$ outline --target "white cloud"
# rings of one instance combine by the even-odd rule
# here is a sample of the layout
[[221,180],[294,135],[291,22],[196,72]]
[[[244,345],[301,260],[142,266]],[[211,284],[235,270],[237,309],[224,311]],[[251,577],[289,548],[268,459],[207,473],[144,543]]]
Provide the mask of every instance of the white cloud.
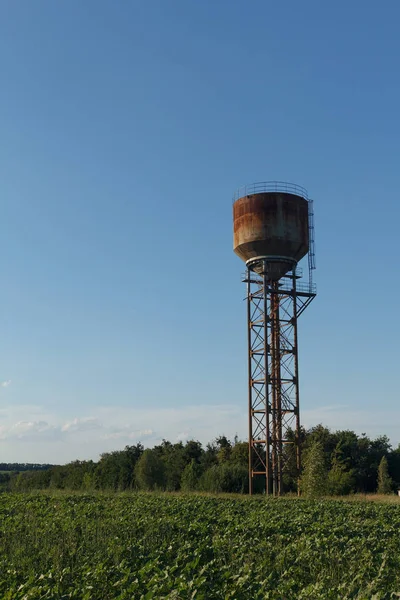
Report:
[[45,421],[42,420],[38,421],[19,421],[8,428],[3,428],[2,433],[2,439],[20,439],[24,440],[28,439],[32,440],[36,438],[42,439],[54,439],[58,434],[58,429],[56,426],[52,425]]
[[[25,405],[5,406],[1,409],[0,436],[2,460],[9,461],[44,462],[63,463],[77,459],[97,459],[101,453],[123,448],[125,446],[140,442],[150,447],[161,442],[163,438],[174,441],[198,440],[204,444],[219,435],[225,435],[231,439],[236,435],[245,440],[247,433],[247,411],[244,405],[187,405],[179,407],[154,407],[138,408],[122,406],[92,407],[90,415],[67,415],[63,417],[42,407]],[[378,410],[360,411],[347,406],[336,405],[302,409],[301,415],[302,423],[306,428],[321,423],[332,429],[351,429],[359,433],[366,432],[371,438],[386,433],[395,445],[400,440],[396,425],[400,419],[400,410],[393,414],[389,425],[384,414]]]
[[[161,408],[157,407],[152,408],[108,407],[99,408],[99,416],[103,422],[108,424],[107,439],[117,439],[129,441],[134,439],[146,442],[151,445],[161,442],[163,438],[171,440],[196,438],[203,442],[207,442],[218,435],[223,434],[234,436],[236,432],[242,436],[246,430],[246,412],[235,405],[187,405],[180,407]],[[127,423],[121,428],[121,422]]]
[[102,424],[97,417],[85,417],[83,418],[75,418],[71,421],[65,423],[61,428],[61,432],[80,432],[89,431],[95,429],[102,429]]
[[162,439],[177,440],[198,439],[202,442],[206,442],[220,434],[232,436],[245,430],[246,414],[237,407],[230,405],[221,405],[213,406],[199,405],[165,408],[154,407],[142,408],[115,406],[94,408],[91,415],[75,415],[71,418],[62,418],[40,406],[19,405],[15,406],[8,405],[1,409],[0,435],[2,459],[8,461],[52,462],[59,463],[77,459],[97,459],[101,453],[121,448],[125,446],[141,442],[150,447],[161,442]]
[[5,380],[7,381],[3,381],[0,383],[1,387],[5,388],[10,386],[11,382],[11,380]]
[[151,436],[153,435],[153,429],[136,430],[132,430],[128,427],[119,430],[113,431],[108,432],[104,434],[104,439],[109,440],[115,439],[116,440],[120,439],[122,440],[131,441],[135,440],[139,441],[141,438]]

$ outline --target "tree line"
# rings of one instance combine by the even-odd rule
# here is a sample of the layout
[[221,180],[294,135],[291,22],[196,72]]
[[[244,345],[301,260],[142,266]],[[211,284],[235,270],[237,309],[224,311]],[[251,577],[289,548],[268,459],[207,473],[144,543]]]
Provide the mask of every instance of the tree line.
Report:
[[[103,453],[98,461],[75,461],[65,465],[26,471],[9,475],[6,484],[7,489],[24,491],[40,489],[93,490],[115,491],[134,490],[196,491],[238,493],[248,493],[248,443],[236,439],[230,440],[225,436],[221,436],[204,446],[196,440],[174,443],[165,440],[151,449],[145,449],[141,443],[116,451]],[[400,447],[393,449],[386,435],[372,440],[364,434],[360,436],[352,431],[332,431],[321,425],[301,430],[303,457],[303,471],[299,482],[305,495],[364,493],[376,492],[379,486],[378,472],[383,461],[387,474],[385,492],[394,491],[400,487]],[[299,480],[292,446],[287,445],[285,459],[287,467],[284,479],[285,491],[296,492]],[[260,491],[266,486],[260,482]]]
[[0,472],[16,472],[34,470],[45,470],[50,468],[55,465],[50,464],[32,463],[6,463],[2,462],[4,463],[0,463]]

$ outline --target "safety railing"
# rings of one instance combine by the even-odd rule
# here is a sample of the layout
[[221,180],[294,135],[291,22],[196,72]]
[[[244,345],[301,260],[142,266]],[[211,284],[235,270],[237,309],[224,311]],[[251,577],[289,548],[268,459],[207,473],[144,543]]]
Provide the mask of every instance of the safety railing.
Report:
[[267,182],[258,182],[242,186],[233,194],[233,202],[244,196],[266,192],[278,192],[295,194],[302,197],[308,201],[308,194],[306,189],[294,183],[277,181],[269,181]]
[[[297,266],[295,272],[297,280],[298,279],[303,277],[303,268]],[[292,279],[292,273],[290,270],[288,273],[283,276],[283,277]]]
[[[296,291],[299,293],[316,294],[317,290],[316,284],[311,281],[296,281]],[[279,281],[279,290],[284,292],[286,291],[291,292],[293,289],[293,280],[288,276],[283,276]],[[263,285],[263,281],[262,276],[252,271],[249,278],[255,283],[261,286]],[[247,282],[249,277],[248,272],[247,271],[242,274],[242,281]]]
[[[296,291],[300,293],[302,292],[305,293],[316,294],[316,284],[311,282],[296,282]],[[289,280],[280,280],[279,285],[279,289],[283,291],[292,291],[293,287],[293,282]]]

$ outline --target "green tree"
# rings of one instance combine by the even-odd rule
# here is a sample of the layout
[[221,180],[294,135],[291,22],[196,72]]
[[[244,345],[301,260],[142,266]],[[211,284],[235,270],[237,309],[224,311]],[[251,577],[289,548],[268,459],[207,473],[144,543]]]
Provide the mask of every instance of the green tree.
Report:
[[139,442],[138,444],[129,446],[130,445],[125,446],[124,450],[120,452],[118,463],[118,489],[121,490],[132,489],[134,486],[134,468],[144,451],[143,445]]
[[157,446],[153,449],[164,463],[165,483],[165,487],[167,491],[175,491],[179,490],[181,483],[181,477],[186,464],[184,452],[184,447],[182,442],[174,444],[164,439],[161,444]]
[[183,455],[186,464],[189,464],[193,458],[197,463],[200,463],[202,455],[205,453],[200,442],[193,440],[189,440],[184,447]]
[[383,456],[379,464],[378,471],[378,488],[377,490],[378,494],[390,494],[392,491],[392,487],[393,483],[388,471],[388,462],[386,456]]
[[114,451],[101,454],[100,460],[97,464],[95,474],[95,487],[104,490],[118,490],[119,486],[119,476],[121,451]]
[[163,461],[155,450],[146,449],[137,463],[135,469],[135,475],[136,483],[139,488],[140,489],[148,491],[157,490],[163,490],[165,487],[165,466]]
[[225,435],[218,437],[215,441],[217,448],[217,459],[219,463],[224,463],[230,460],[231,453],[232,449],[232,445],[229,439],[227,439]]
[[400,489],[400,443],[397,448],[391,451],[391,452],[388,456],[388,462],[389,470],[393,479],[395,489]]
[[217,446],[214,442],[210,442],[206,444],[206,448],[201,457],[200,461],[202,465],[204,472],[209,468],[214,465],[218,462],[217,456],[219,448]]
[[134,469],[136,464],[145,449],[140,442],[136,445],[126,446],[124,450],[111,452],[102,454],[99,462],[97,463],[95,471],[95,487],[99,489],[115,490],[124,490],[134,488]]
[[345,495],[353,491],[354,485],[354,474],[353,469],[349,469],[349,459],[345,457],[341,442],[338,443],[333,453],[332,465],[328,475],[328,490],[331,495]]
[[190,463],[186,465],[185,469],[183,471],[181,479],[181,489],[185,491],[192,491],[197,489],[200,479],[202,472],[201,466],[193,458]]
[[322,447],[325,465],[327,469],[329,469],[331,461],[332,454],[338,442],[337,434],[332,432],[321,424],[307,430],[304,442],[305,455],[310,447],[315,443],[319,443]]
[[220,466],[221,472],[222,491],[228,493],[248,493],[248,467],[238,464],[226,463]]
[[82,461],[76,460],[62,467],[59,467],[60,471],[60,481],[62,485],[62,488],[72,490],[78,490],[83,488],[83,480],[86,474],[92,475],[95,468],[93,461]]
[[199,490],[215,493],[248,493],[248,469],[238,464],[231,464],[228,462],[220,464],[215,464],[205,471],[202,476],[199,483]]
[[91,473],[87,472],[86,472],[83,477],[82,482],[82,487],[81,485],[82,490],[87,491],[93,491],[94,487],[94,477]]
[[231,451],[230,460],[232,463],[240,465],[244,467],[248,467],[249,455],[249,446],[248,442],[235,441],[235,443]]
[[307,497],[319,497],[325,495],[327,492],[327,470],[325,464],[324,448],[321,442],[315,440],[308,449],[304,457],[303,463],[304,467],[300,483],[300,491]]
[[65,466],[55,466],[50,470],[51,478],[49,483],[49,487],[53,489],[65,489],[65,482],[67,475],[67,470]]

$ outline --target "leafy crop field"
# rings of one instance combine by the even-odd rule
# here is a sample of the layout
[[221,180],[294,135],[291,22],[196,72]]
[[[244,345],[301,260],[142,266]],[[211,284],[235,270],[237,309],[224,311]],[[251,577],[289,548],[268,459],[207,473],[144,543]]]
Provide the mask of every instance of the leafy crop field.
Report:
[[0,498],[0,597],[8,600],[51,599],[105,600],[110,599],[262,599],[382,599],[400,597],[400,505],[360,502],[247,499],[175,495],[23,495],[3,494]]

